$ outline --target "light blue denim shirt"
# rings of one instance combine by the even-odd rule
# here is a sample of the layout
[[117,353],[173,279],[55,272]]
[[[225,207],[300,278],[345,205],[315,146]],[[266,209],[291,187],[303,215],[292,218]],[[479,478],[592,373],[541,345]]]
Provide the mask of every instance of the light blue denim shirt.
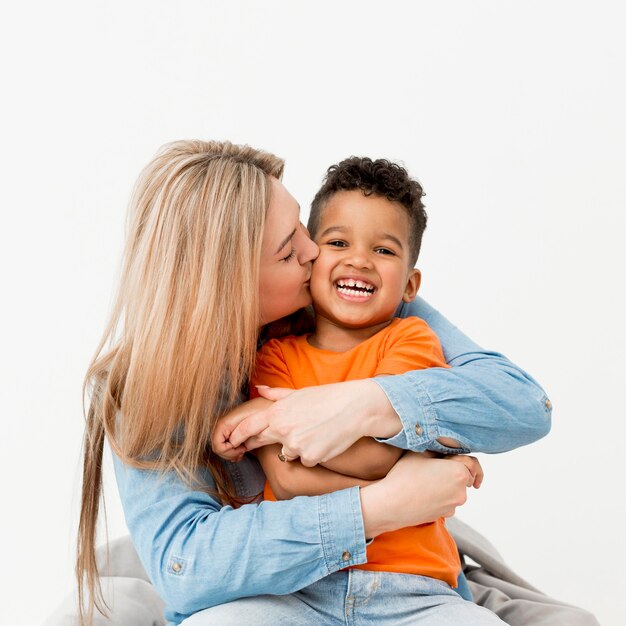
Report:
[[[366,546],[358,487],[321,496],[296,498],[281,502],[257,502],[234,509],[201,492],[190,490],[174,473],[163,475],[126,466],[114,455],[115,472],[126,520],[134,544],[148,574],[166,604],[165,618],[175,624],[201,609],[248,596],[291,593],[345,567],[366,562]],[[377,380],[401,418],[404,429],[386,443],[418,451],[429,449],[449,451],[434,440],[443,436],[454,438],[464,446],[461,452],[502,452],[533,442],[549,432],[551,404],[537,383],[502,355],[482,350],[419,297],[414,303],[401,306],[397,315],[422,317],[440,337],[446,359],[453,369],[433,368]],[[252,496],[263,491],[264,476],[256,458],[246,456],[239,464],[227,463],[239,496]],[[215,486],[208,471],[200,476],[209,486]]]

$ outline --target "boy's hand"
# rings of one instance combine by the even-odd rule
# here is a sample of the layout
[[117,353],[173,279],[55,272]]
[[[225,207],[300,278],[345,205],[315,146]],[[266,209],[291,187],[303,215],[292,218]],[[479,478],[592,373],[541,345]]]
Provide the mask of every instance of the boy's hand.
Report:
[[443,460],[455,461],[464,465],[469,473],[472,480],[471,484],[468,484],[467,487],[473,487],[477,489],[481,486],[484,479],[484,471],[479,461],[476,457],[468,455],[448,455],[428,450],[418,454],[420,454],[425,457]]
[[256,398],[240,405],[219,419],[214,427],[211,439],[211,445],[213,452],[225,460],[238,462],[242,459],[246,449],[244,445],[234,446],[230,441],[230,437],[232,433],[243,420],[266,408],[272,402],[263,398]]
[[484,479],[484,472],[478,460],[474,457],[466,455],[448,455],[443,457],[444,459],[461,463],[465,465],[473,479],[473,483],[469,486],[479,489]]

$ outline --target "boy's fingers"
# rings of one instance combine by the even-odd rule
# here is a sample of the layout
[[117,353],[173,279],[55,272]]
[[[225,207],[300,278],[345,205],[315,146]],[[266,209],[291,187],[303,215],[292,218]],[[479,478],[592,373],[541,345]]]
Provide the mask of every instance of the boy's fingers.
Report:
[[473,485],[474,488],[479,488],[483,481],[484,473],[481,465],[479,461],[474,457],[469,457],[472,461],[472,466],[471,471],[474,476],[474,480]]
[[224,459],[231,461],[240,461],[247,450],[242,446],[236,448],[230,447],[223,449],[214,449],[213,451],[219,456]]
[[478,489],[482,485],[484,478],[484,474],[482,470],[482,469],[476,474],[476,479],[474,483],[474,488]]
[[219,430],[213,433],[212,438],[211,436],[212,447],[214,451],[225,450],[231,449],[233,447],[230,441],[229,436],[229,431],[225,430]]
[[467,486],[472,486],[475,488],[479,488],[482,482],[483,478],[483,472],[482,467],[479,462],[475,457],[467,456],[464,462],[472,478],[472,483]]
[[481,485],[484,478],[484,473],[480,463],[476,457],[464,455],[451,455],[444,457],[447,459],[464,464],[468,472],[470,481],[467,486],[476,488],[477,490]]

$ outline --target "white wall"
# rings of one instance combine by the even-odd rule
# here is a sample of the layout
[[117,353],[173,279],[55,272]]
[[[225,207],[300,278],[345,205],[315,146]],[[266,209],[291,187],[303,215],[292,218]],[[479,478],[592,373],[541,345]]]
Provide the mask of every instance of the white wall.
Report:
[[[3,286],[1,384],[3,435],[0,439],[2,494],[3,622],[20,625],[40,623],[72,585],[72,554],[78,500],[81,433],[81,380],[105,322],[118,267],[127,197],[136,174],[162,143],[179,138],[227,138],[272,150],[287,159],[286,185],[306,208],[328,164],[352,154],[401,159],[425,186],[430,220],[422,252],[423,295],[482,345],[502,351],[541,380],[555,405],[553,433],[539,443],[506,455],[482,458],[488,479],[459,515],[487,535],[521,574],[551,595],[593,610],[604,626],[623,624],[626,548],[619,518],[624,509],[623,469],[625,353],[624,245],[626,197],[626,50],[620,2],[384,2],[314,2],[78,2],[16,3],[0,26],[3,64],[1,269]],[[110,473],[107,491],[110,536],[126,532]]]

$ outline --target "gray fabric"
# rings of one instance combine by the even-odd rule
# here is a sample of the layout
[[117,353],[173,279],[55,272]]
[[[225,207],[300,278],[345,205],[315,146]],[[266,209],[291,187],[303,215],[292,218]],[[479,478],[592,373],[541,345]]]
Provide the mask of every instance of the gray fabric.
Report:
[[[165,626],[165,621],[163,616],[164,604],[151,584],[128,535],[109,543],[108,548],[104,545],[98,549],[96,555],[98,567],[102,575],[101,581],[104,598],[110,610],[108,618],[95,611],[93,626]],[[66,597],[54,613],[44,622],[43,626],[79,626],[76,594],[72,593]]]
[[[106,602],[110,609],[110,617],[105,617],[95,610],[93,622],[94,626],[165,626],[163,615],[164,605],[152,585],[138,578],[120,577],[103,577],[102,582],[103,592]],[[78,626],[77,605],[75,594],[71,594],[63,602],[54,613],[44,622],[44,626]]]
[[[497,550],[487,539],[470,527],[456,518],[447,520],[447,525],[461,552],[478,565],[466,565],[465,570],[470,588],[477,603],[491,610],[510,626],[599,626],[599,622],[587,611],[555,600],[545,595],[510,569]],[[106,547],[101,547],[97,553],[98,566],[103,574],[102,583],[106,600],[111,610],[109,620],[97,613],[93,626],[164,626],[163,612],[164,604],[151,585],[129,537],[124,537],[109,543],[108,556]],[[50,617],[43,626],[78,626],[75,594],[70,594]]]
[[96,553],[96,559],[98,568],[103,576],[118,577],[131,577],[138,578],[150,584],[150,580],[144,568],[132,543],[130,536],[125,536],[108,543],[108,550],[106,545],[99,547]]
[[462,554],[475,562],[477,566],[468,565],[464,569],[468,582],[476,603],[489,609],[498,615],[503,621],[512,626],[599,626],[599,623],[592,614],[584,610],[558,601],[548,597],[518,575],[505,564],[501,556],[488,540],[473,529],[456,518],[450,518],[446,524]]

